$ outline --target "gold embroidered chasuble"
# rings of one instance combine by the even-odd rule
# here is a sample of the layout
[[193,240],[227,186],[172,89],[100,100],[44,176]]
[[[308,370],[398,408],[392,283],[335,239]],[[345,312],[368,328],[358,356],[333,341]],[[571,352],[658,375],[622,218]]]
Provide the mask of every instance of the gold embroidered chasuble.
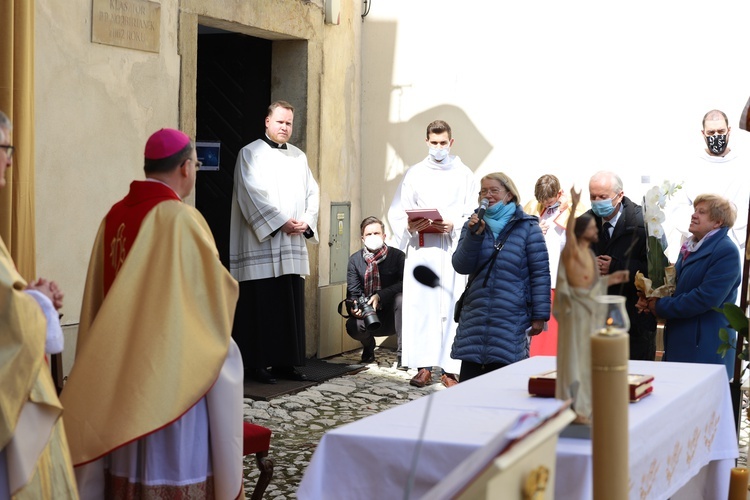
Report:
[[[144,217],[125,259],[112,259],[111,250],[120,248],[117,241],[105,241],[107,220],[102,221],[92,253],[84,294],[75,363],[61,398],[66,411],[66,426],[73,463],[79,465],[93,461],[120,447],[173,423],[205,396],[215,383],[227,356],[238,289],[238,285],[221,263],[208,225],[197,210],[177,200],[159,202]],[[105,296],[105,265],[121,267]]]
[[4,243],[0,239],[0,449],[6,456],[11,494],[16,499],[61,498],[78,498],[77,491],[61,416],[62,410],[44,355],[46,322],[39,304],[30,296],[24,293],[26,283],[18,273]]

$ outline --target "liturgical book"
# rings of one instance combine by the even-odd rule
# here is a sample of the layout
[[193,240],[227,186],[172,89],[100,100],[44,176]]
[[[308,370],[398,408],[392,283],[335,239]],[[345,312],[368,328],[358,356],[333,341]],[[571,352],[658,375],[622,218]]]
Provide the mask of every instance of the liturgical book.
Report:
[[[409,221],[412,221],[420,219],[426,219],[434,221],[442,221],[443,217],[442,216],[437,209],[409,209],[405,210]],[[436,233],[443,232],[430,226],[419,232],[426,233]]]
[[[542,397],[555,397],[556,374],[556,370],[554,370],[531,376],[528,383],[528,392],[532,395]],[[653,375],[633,374],[628,374],[630,402],[637,402],[651,393],[653,389],[652,383],[654,379]]]

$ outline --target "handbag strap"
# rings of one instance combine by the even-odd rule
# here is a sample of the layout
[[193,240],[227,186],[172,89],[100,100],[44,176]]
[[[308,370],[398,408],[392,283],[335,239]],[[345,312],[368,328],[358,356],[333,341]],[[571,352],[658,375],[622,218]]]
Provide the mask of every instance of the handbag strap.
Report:
[[[494,261],[500,251],[503,247],[515,224],[519,219],[514,219],[510,223],[504,235],[502,240],[494,245],[494,251],[488,260],[484,262],[476,272],[470,275],[467,281],[466,289],[468,289],[472,282],[485,266],[491,263],[494,267]],[[483,287],[486,286],[492,267],[491,265],[490,269],[485,278],[483,283]]]

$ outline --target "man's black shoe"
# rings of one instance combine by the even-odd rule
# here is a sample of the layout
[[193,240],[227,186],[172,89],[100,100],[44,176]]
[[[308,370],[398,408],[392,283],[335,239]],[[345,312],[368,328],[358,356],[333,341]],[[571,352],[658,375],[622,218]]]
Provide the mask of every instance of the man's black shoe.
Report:
[[375,361],[375,357],[374,352],[375,346],[373,341],[373,346],[365,346],[363,349],[360,362],[364,364],[370,363]]
[[299,381],[306,381],[309,379],[305,374],[300,372],[293,367],[274,367],[273,372],[277,377],[288,380]]
[[397,370],[404,371],[408,371],[408,367],[403,366],[401,360],[401,356],[398,356],[397,359],[397,364],[396,366]]
[[253,379],[259,382],[267,384],[277,384],[277,379],[265,368],[257,368],[251,371],[251,375]]

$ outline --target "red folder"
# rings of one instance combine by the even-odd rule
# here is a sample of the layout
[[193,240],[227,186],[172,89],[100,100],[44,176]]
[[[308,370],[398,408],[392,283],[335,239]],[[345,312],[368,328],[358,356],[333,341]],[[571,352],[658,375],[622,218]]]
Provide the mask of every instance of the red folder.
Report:
[[[414,221],[420,219],[426,219],[434,221],[442,221],[443,217],[442,216],[437,209],[409,209],[405,211],[408,217],[408,221]],[[423,233],[438,233],[442,231],[432,227],[429,227],[419,232]]]
[[[531,376],[528,383],[528,392],[532,395],[542,397],[555,397],[556,371],[554,370]],[[645,397],[653,391],[653,387],[652,383],[654,379],[654,375],[630,374],[628,376],[630,402],[636,402]]]

